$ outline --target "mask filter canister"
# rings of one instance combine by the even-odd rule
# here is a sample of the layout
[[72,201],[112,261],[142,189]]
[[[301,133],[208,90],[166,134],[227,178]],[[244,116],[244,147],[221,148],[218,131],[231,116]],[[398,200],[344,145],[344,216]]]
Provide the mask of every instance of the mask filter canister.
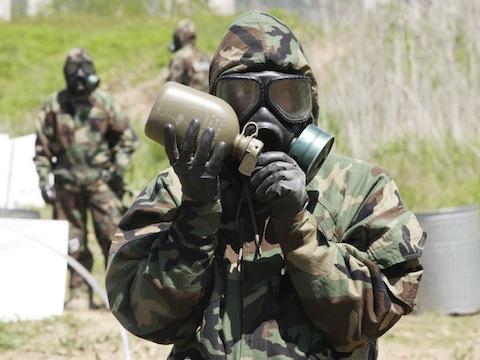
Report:
[[94,74],[89,74],[86,78],[86,87],[89,91],[93,91],[99,86],[100,80],[98,76]]
[[310,124],[301,132],[299,136],[292,140],[289,146],[288,154],[294,159],[305,173],[307,183],[309,183],[314,177],[324,162],[332,147],[334,142],[334,137],[312,124]]

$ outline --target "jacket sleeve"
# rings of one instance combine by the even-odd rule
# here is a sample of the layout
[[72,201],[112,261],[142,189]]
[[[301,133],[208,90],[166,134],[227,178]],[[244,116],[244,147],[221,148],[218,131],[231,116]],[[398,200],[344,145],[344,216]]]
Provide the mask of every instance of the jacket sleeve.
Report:
[[216,231],[220,222],[220,201],[200,205],[190,202],[184,202],[180,205],[180,185],[172,169],[160,174],[138,197],[122,219],[111,247],[106,276],[106,287],[112,313],[127,330],[140,337],[162,344],[180,343],[190,340],[199,324],[211,286],[211,265],[216,244]]
[[190,80],[191,75],[189,73],[192,67],[192,63],[190,59],[183,54],[184,49],[182,49],[182,53],[175,53],[169,65],[169,73],[166,80],[168,81],[172,81],[183,84],[188,85]]
[[134,152],[138,146],[138,138],[130,124],[128,119],[121,109],[118,103],[111,96],[109,110],[110,122],[110,128],[106,136],[112,155],[111,160],[112,166],[111,170],[121,176],[124,174],[130,163]]
[[42,187],[48,184],[49,180],[48,177],[52,170],[52,158],[56,155],[52,151],[52,142],[54,141],[55,133],[55,113],[51,110],[50,99],[43,104],[36,117],[35,122],[36,131],[35,154],[33,159],[39,178],[39,186]]
[[318,183],[310,202],[308,209],[290,219],[274,220],[274,226],[285,257],[286,267],[305,310],[314,325],[321,331],[338,351],[348,353],[378,338],[399,320],[401,316],[410,313],[414,308],[418,286],[423,270],[419,261],[426,236],[413,214],[404,208],[395,183],[381,169],[352,162],[348,164],[337,163],[328,177]]

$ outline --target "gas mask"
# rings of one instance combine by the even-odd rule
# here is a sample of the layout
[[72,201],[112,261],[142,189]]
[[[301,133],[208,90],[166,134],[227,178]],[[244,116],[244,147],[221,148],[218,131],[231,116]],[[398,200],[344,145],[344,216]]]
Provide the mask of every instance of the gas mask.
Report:
[[168,46],[168,50],[173,53],[177,51],[183,47],[183,45],[180,40],[178,35],[176,34],[174,34],[173,38],[173,42]]
[[175,52],[190,43],[194,44],[196,37],[196,31],[194,23],[187,19],[182,19],[176,26],[173,36],[173,43],[168,46],[168,48],[171,52]]
[[258,131],[257,138],[264,143],[263,151],[284,151],[297,161],[298,165],[304,170],[308,182],[315,176],[333,146],[334,138],[317,127],[313,123],[311,85],[310,80],[307,76],[270,71],[262,71],[260,72],[237,73],[220,76],[216,82],[215,95],[229,103],[236,112],[241,127],[249,123],[255,123],[257,128],[253,127],[251,131]]
[[95,69],[92,62],[83,60],[81,61],[67,61],[64,68],[64,73],[68,88],[69,88],[73,95],[79,97],[86,96],[92,92],[99,86],[100,80],[96,75]]

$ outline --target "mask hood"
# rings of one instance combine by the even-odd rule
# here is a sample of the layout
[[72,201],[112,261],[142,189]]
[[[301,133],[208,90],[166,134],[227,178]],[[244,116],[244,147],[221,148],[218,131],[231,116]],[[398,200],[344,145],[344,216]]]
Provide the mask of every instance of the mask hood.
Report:
[[173,43],[169,47],[170,51],[174,52],[189,44],[195,45],[196,37],[196,31],[195,24],[191,21],[187,19],[182,19],[176,26],[173,37]]
[[311,80],[313,123],[317,124],[318,110],[318,103],[317,82],[315,76],[301,45],[295,36],[287,26],[276,18],[266,13],[259,11],[251,11],[238,16],[224,36],[213,57],[210,69],[209,90],[213,95],[216,81],[223,74],[270,70],[293,74],[300,74],[308,76]]
[[80,47],[76,47],[76,48],[71,49],[67,54],[64,65],[64,72],[66,72],[66,69],[69,64],[73,63],[86,62],[90,64],[91,64],[92,70],[92,74],[96,73],[94,65],[92,56],[87,52],[85,48]]

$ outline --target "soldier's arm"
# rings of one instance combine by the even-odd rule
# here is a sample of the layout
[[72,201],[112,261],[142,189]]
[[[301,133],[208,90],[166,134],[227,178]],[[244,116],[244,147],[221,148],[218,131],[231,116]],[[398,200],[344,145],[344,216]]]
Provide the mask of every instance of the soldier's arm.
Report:
[[111,162],[112,160],[112,171],[116,172],[121,177],[130,164],[134,152],[138,146],[138,138],[134,131],[130,125],[129,120],[118,104],[112,97],[110,100],[109,112],[110,120],[110,128],[106,135],[107,139],[112,155]]
[[[379,337],[398,321],[401,316],[412,311],[422,270],[419,259],[426,236],[412,213],[404,210],[396,186],[386,175],[381,173],[373,175],[371,168],[353,189],[346,189],[350,181],[339,173],[327,191],[344,192],[334,212],[327,211],[331,203],[323,207],[324,212],[314,216],[307,210],[288,220],[275,221],[274,226],[285,256],[286,267],[305,310],[311,320],[339,352],[351,352]],[[324,225],[329,222],[335,223],[331,228]],[[318,201],[322,202],[322,189]]]
[[173,57],[169,67],[169,74],[166,81],[172,81],[186,85],[188,85],[190,76],[189,74],[189,70],[192,67],[190,59],[178,55]]
[[137,198],[122,220],[111,248],[106,277],[106,283],[111,311],[127,330],[138,336],[155,342],[167,344],[188,341],[199,324],[210,289],[210,269],[216,242],[215,235],[220,219],[220,203],[214,202],[201,206],[184,202],[180,205],[181,194],[180,185],[173,171],[160,174]]
[[35,120],[36,133],[35,154],[33,159],[39,178],[39,186],[42,187],[48,185],[48,177],[52,169],[52,158],[56,155],[52,153],[50,146],[54,140],[55,134],[55,115],[49,104],[49,100],[47,100],[38,113]]

